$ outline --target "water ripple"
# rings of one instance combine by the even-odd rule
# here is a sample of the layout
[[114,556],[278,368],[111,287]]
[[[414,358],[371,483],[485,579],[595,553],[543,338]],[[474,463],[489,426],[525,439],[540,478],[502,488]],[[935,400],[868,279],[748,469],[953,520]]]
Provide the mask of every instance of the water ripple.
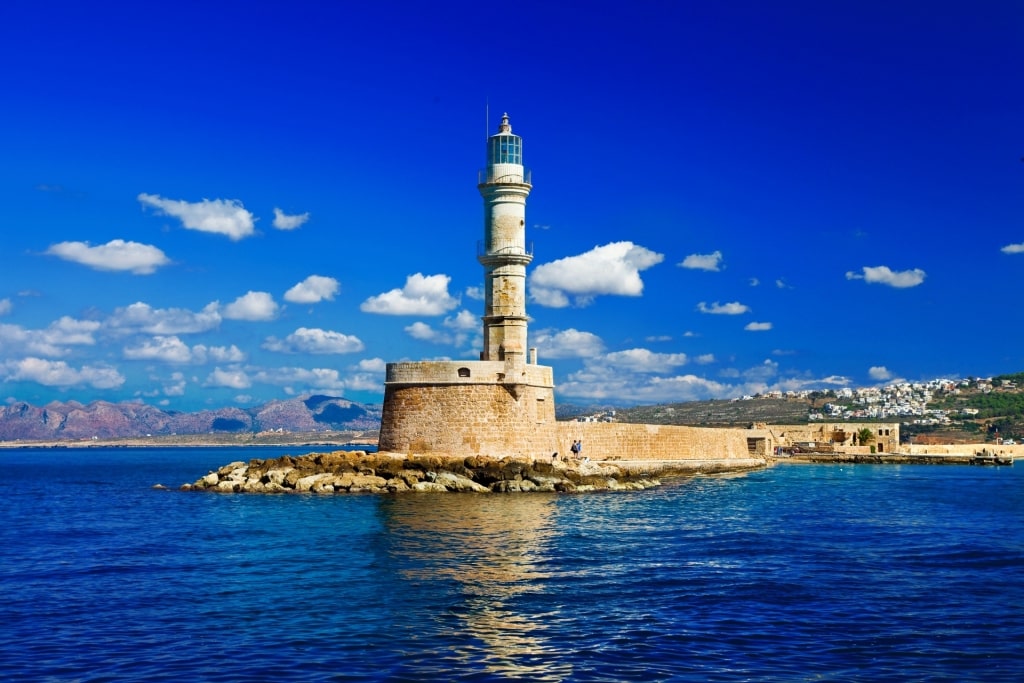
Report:
[[[38,463],[11,461],[0,494],[0,548],[0,679],[14,681],[406,681],[822,681],[1018,681],[1024,674],[1016,643],[1024,638],[1024,536],[1023,475],[975,468],[785,467],[734,477],[696,478],[647,492],[593,495],[225,496],[150,491],[151,479],[186,480],[207,467],[175,451],[147,464],[143,475],[128,459],[142,454],[97,452],[76,460],[71,454],[48,474],[46,490],[37,485]],[[118,476],[113,482],[96,478],[97,458]],[[248,457],[218,453],[216,462]]]

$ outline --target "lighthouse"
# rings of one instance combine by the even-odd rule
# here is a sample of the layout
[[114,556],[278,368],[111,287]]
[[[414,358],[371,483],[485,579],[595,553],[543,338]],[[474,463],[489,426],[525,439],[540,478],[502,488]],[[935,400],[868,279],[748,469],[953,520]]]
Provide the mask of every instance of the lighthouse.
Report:
[[498,132],[487,139],[486,167],[480,174],[478,188],[484,202],[484,237],[478,250],[478,260],[485,269],[485,308],[483,318],[483,349],[480,360],[503,361],[512,367],[525,363],[527,339],[526,294],[526,267],[533,258],[525,243],[525,212],[526,200],[532,188],[529,175],[524,169],[522,137],[513,134],[507,112],[502,118]]
[[558,450],[552,367],[537,365],[536,353],[529,350],[526,308],[526,269],[532,258],[525,236],[525,202],[533,186],[523,163],[523,140],[513,133],[508,114],[504,115],[496,133],[486,139],[486,164],[476,180],[484,204],[483,237],[478,243],[477,260],[484,267],[485,299],[482,315],[483,343],[478,360],[444,360],[392,362],[387,364],[379,441],[379,451],[411,455],[432,453],[463,457],[473,455],[545,457]]

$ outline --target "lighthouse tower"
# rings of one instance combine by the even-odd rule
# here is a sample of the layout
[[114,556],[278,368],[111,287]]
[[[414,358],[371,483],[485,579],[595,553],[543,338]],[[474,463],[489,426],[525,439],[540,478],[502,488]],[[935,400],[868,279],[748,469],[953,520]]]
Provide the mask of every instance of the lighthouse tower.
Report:
[[526,361],[527,321],[525,306],[526,267],[533,259],[525,244],[525,204],[532,187],[523,166],[522,138],[512,133],[509,117],[504,114],[498,132],[487,140],[487,166],[481,173],[478,188],[484,200],[484,237],[477,257],[485,270],[485,310],[483,318],[483,349],[480,360],[504,361],[511,366],[521,365]]
[[525,242],[525,202],[533,186],[523,166],[522,138],[513,134],[507,113],[502,119],[498,132],[487,139],[487,163],[476,185],[484,202],[484,236],[476,250],[485,275],[485,299],[483,315],[483,347],[478,360],[415,361],[387,363],[379,445],[379,451],[410,455],[423,454],[549,457],[558,447],[552,367],[537,365],[536,353],[527,349],[526,268],[533,258]]

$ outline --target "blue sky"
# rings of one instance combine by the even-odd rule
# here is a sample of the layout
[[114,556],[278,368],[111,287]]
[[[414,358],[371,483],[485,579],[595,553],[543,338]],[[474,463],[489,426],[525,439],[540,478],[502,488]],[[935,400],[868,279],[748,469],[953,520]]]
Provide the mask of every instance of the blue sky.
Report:
[[530,343],[554,370],[560,403],[649,403],[732,397],[775,389],[829,388],[1024,371],[1024,4],[1016,1],[935,2],[322,3],[298,1],[283,3],[5,3],[0,12],[0,202],[0,398],[7,401],[136,400],[174,409],[253,404],[312,392],[380,403],[386,361],[479,357],[483,270],[475,258],[484,218],[475,175],[484,162],[485,140],[507,111],[535,184],[528,205]]

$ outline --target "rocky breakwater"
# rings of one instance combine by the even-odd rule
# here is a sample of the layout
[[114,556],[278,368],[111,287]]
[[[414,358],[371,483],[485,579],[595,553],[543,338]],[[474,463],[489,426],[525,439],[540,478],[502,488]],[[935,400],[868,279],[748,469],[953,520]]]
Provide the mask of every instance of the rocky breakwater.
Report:
[[613,465],[584,462],[545,461],[477,456],[462,458],[447,458],[435,456],[397,456],[365,453],[361,451],[337,451],[326,453],[232,462],[198,479],[195,483],[182,485],[181,490],[233,493],[308,493],[312,494],[434,492],[580,492],[606,490],[639,490],[661,485],[656,475],[650,471],[628,470]]

